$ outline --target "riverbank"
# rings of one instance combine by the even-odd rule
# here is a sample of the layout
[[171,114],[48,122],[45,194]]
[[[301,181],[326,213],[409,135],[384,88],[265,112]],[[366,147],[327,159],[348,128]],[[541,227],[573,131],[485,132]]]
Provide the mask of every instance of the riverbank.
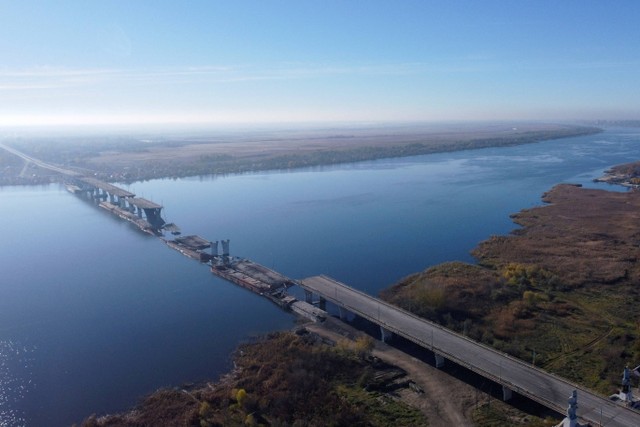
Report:
[[620,185],[631,188],[637,189],[640,185],[640,161],[638,161],[612,167],[611,169],[606,170],[604,175],[594,180],[596,182],[602,182],[614,185]]
[[[42,138],[8,140],[4,141],[44,161],[84,171],[90,171],[104,181],[131,182],[159,178],[239,173],[269,170],[284,170],[314,166],[318,166],[482,148],[511,146],[602,132],[599,128],[573,125],[525,123],[471,124],[447,125],[394,125],[375,127],[343,127],[315,130],[242,132],[188,136],[150,136]],[[0,185],[31,184],[49,182],[52,178],[50,174],[15,159],[3,151],[0,155]]]
[[322,323],[307,323],[290,332],[272,334],[254,343],[241,346],[235,355],[234,370],[214,383],[157,391],[143,399],[136,407],[126,413],[100,416],[93,415],[82,422],[81,427],[168,425],[182,426],[199,425],[213,426],[242,425],[308,425],[428,426],[432,427],[505,425],[543,427],[555,425],[558,420],[542,419],[507,405],[440,369],[403,351],[376,340],[337,319],[330,318]]
[[640,279],[640,221],[640,192],[623,193],[581,188],[564,184],[555,187],[543,196],[546,206],[523,210],[511,217],[521,227],[508,236],[495,236],[483,242],[472,252],[479,264],[445,263],[408,277],[381,293],[384,299],[540,367],[607,395],[617,390],[624,365],[636,366],[640,360],[638,315],[634,307],[640,298],[637,284]]
[[[524,210],[511,216],[522,227],[509,236],[494,236],[473,250],[480,264],[444,263],[412,276],[382,292],[384,298],[411,311],[607,395],[616,391],[623,365],[635,366],[639,356],[637,317],[634,308],[640,295],[635,285],[640,278],[638,265],[640,228],[637,215],[640,210],[640,192],[618,193],[560,184],[542,196],[545,206]],[[382,343],[375,343],[342,323],[330,318],[326,324],[312,324],[294,334],[282,333],[240,348],[235,364],[239,368],[219,382],[194,388],[156,391],[130,413],[86,419],[83,426],[150,425],[169,422],[174,425],[223,425],[259,422],[292,424],[294,419],[313,424],[318,411],[338,418],[323,418],[321,425],[329,422],[374,425],[493,425],[508,421],[510,425],[554,425],[554,420],[536,418],[503,404],[486,405],[489,396],[477,393],[474,388]],[[387,382],[370,382],[372,378],[394,378]],[[335,398],[354,406],[337,406]],[[304,405],[313,400],[315,413]],[[384,403],[382,412],[375,402]]]
[[419,426],[429,425],[420,411],[402,402],[398,394],[399,390],[409,388],[410,381],[405,371],[372,356],[372,339],[364,336],[352,341],[345,339],[334,341],[329,337],[299,327],[296,332],[274,333],[256,342],[240,346],[234,357],[234,370],[217,382],[192,387],[159,390],[146,398],[132,411],[122,414],[88,418],[82,423],[82,427],[171,425],[175,426],[288,425]]

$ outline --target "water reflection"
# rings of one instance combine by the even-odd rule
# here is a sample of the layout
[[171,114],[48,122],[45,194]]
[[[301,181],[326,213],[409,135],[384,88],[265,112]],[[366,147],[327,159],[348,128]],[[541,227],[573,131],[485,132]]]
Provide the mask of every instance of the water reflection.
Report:
[[21,407],[28,394],[35,388],[36,384],[33,377],[33,366],[35,359],[36,346],[25,345],[25,343],[18,341],[7,340],[5,341],[0,341],[0,427],[9,427],[22,426],[26,425],[26,415]]

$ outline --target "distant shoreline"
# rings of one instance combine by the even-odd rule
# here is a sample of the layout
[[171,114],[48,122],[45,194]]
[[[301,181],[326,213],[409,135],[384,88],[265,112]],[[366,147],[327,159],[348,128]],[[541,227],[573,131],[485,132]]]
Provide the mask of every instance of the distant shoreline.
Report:
[[[210,136],[145,139],[130,137],[76,138],[38,138],[31,140],[5,141],[41,160],[86,172],[92,170],[99,179],[114,182],[132,182],[154,179],[242,173],[272,170],[289,170],[310,167],[331,165],[493,147],[511,146],[599,133],[602,129],[594,127],[553,124],[510,124],[442,126],[430,128],[410,127],[335,129],[320,131],[268,131],[259,133],[216,135]],[[2,150],[0,154],[0,185],[24,185],[43,184],[59,180],[55,176],[34,166],[25,165],[23,161]]]

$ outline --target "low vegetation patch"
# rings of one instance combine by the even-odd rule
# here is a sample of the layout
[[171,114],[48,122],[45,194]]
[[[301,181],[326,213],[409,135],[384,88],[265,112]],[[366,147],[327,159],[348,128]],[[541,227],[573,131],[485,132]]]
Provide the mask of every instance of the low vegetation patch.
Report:
[[310,334],[277,333],[257,342],[241,346],[235,356],[236,371],[223,381],[190,390],[161,390],[148,397],[133,410],[125,414],[89,418],[82,423],[82,427],[131,426],[259,426],[426,426],[427,422],[419,411],[400,402],[385,390],[385,385],[376,380],[377,367],[366,356],[369,347],[365,341],[349,345],[329,346]]
[[494,400],[493,402],[482,405],[474,410],[472,414],[473,423],[478,427],[492,427],[515,426],[540,427],[554,427],[558,421],[550,418],[544,419],[524,413],[498,400]]

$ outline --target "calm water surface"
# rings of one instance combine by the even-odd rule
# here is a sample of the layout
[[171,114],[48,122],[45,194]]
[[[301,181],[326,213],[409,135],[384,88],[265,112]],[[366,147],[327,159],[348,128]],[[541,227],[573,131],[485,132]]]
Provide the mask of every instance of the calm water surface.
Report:
[[[238,343],[269,331],[291,328],[295,319],[261,298],[211,275],[206,267],[179,255],[158,241],[70,194],[59,186],[0,188],[0,223],[4,232],[0,252],[0,425],[65,426],[81,420],[84,416],[122,410],[134,404],[139,397],[163,386],[178,386],[185,382],[214,379],[230,368],[230,355]],[[486,149],[300,170],[134,183],[129,190],[166,206],[164,218],[181,226],[184,234],[198,234],[211,240],[231,238],[231,254],[251,258],[296,279],[324,273],[372,294],[411,273],[441,262],[453,260],[473,261],[468,251],[490,235],[507,233],[514,228],[508,214],[539,204],[541,195],[559,181],[619,190],[590,182],[608,167],[640,158],[640,132],[612,128],[602,134],[507,148]]]

